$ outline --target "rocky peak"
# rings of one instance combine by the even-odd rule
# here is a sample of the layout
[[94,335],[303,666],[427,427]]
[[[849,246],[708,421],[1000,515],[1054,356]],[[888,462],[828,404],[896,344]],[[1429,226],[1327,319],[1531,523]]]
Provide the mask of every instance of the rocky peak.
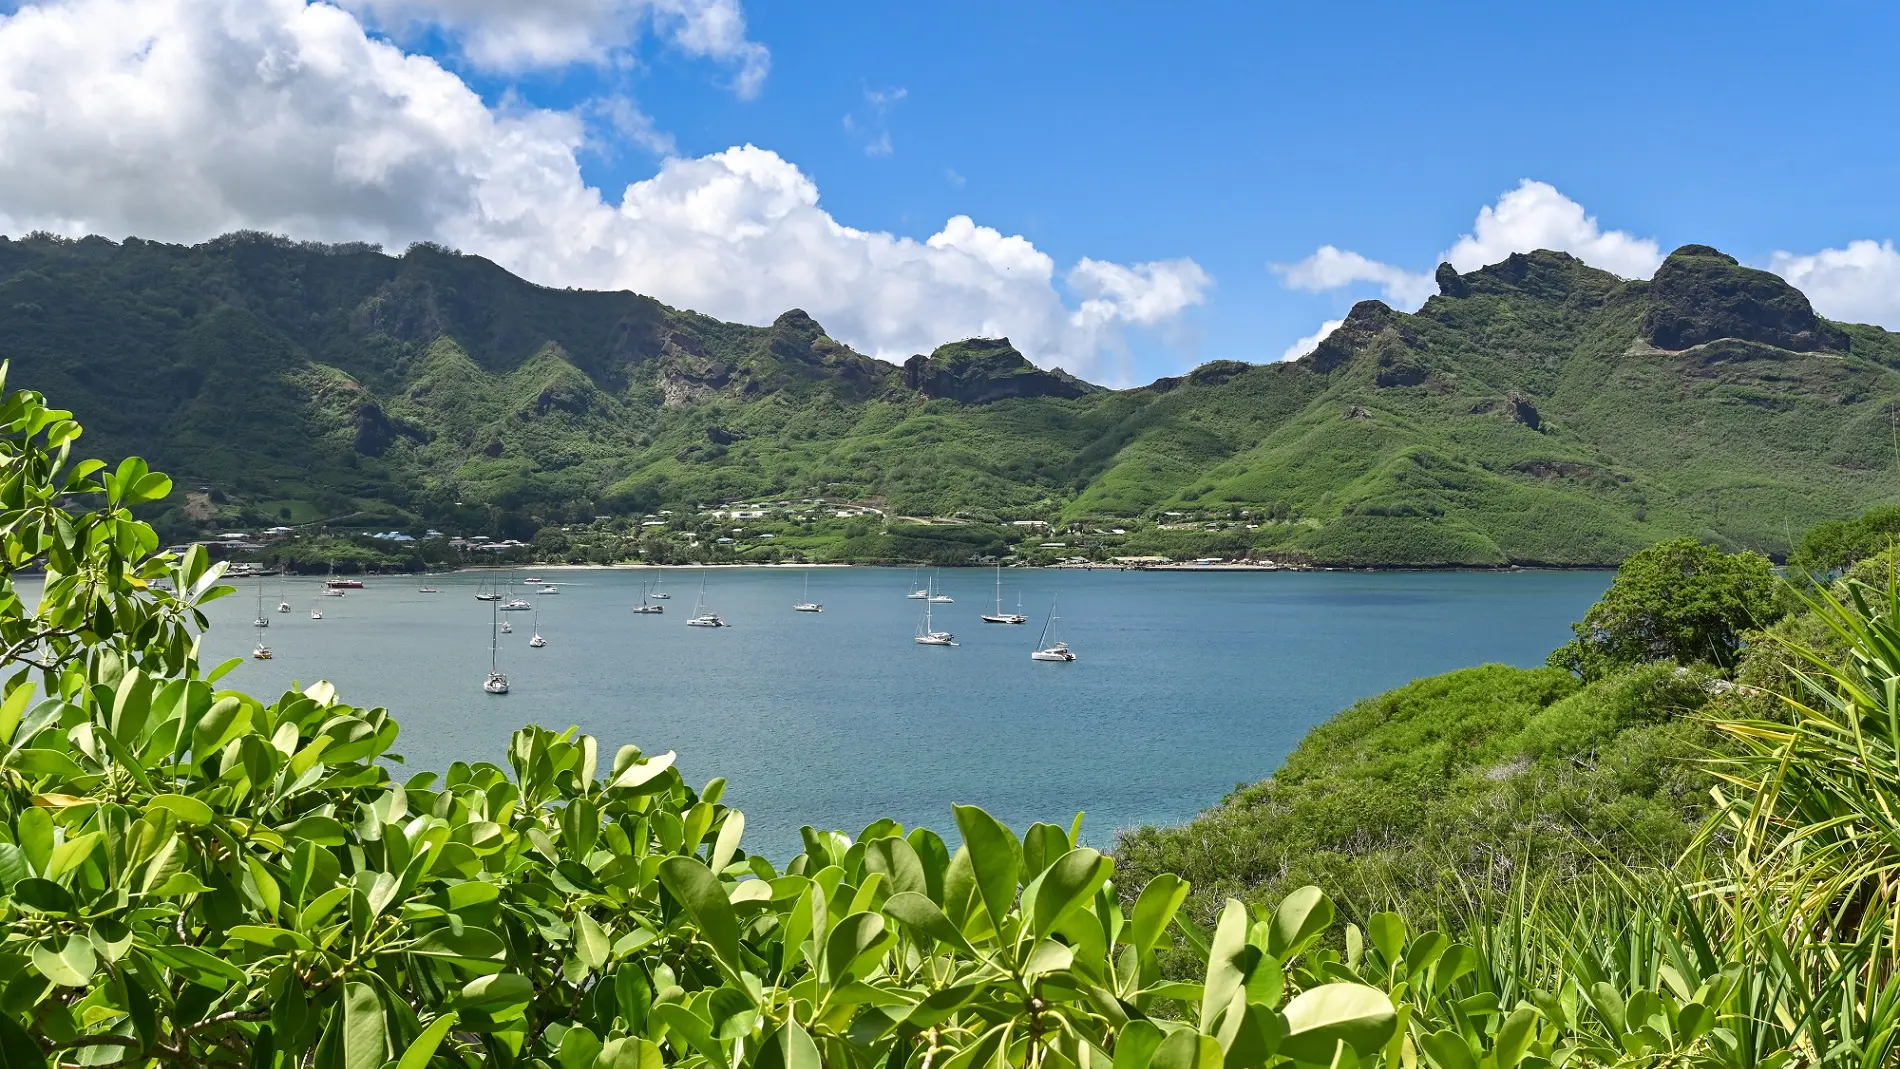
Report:
[[1470,287],[1452,265],[1448,262],[1441,262],[1435,273],[1435,280],[1441,295],[1454,298],[1461,298],[1469,295]]
[[1677,351],[1718,339],[1732,338],[1798,351],[1848,348],[1846,333],[1816,315],[1805,295],[1777,275],[1740,265],[1734,258],[1705,245],[1686,245],[1672,252],[1656,273],[1648,288],[1650,305],[1643,324],[1643,335],[1655,348]]
[[904,385],[928,398],[948,398],[967,404],[981,404],[1013,398],[1045,396],[1071,398],[1090,392],[1087,384],[1065,373],[1044,371],[1031,363],[1006,338],[996,339],[971,339],[941,346],[928,356],[914,355],[903,364]]

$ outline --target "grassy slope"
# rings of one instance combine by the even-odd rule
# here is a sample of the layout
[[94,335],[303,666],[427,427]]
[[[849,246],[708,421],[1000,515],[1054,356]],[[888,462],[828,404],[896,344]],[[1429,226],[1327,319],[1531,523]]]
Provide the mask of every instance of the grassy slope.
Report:
[[1477,887],[1504,887],[1513,865],[1525,862],[1560,878],[1584,870],[1595,856],[1665,860],[1686,846],[1708,783],[1688,762],[1708,741],[1704,727],[1685,716],[1707,701],[1700,675],[1678,674],[1673,666],[1650,666],[1584,686],[1564,671],[1487,665],[1423,679],[1359,703],[1312,731],[1273,777],[1237,791],[1186,825],[1128,832],[1117,846],[1118,876],[1134,887],[1163,870],[1191,879],[1201,915],[1210,914],[1228,896],[1266,903],[1307,882],[1326,886],[1356,917],[1395,904],[1415,908],[1451,901]]
[[[1796,352],[1728,339],[1667,353],[1644,343],[1645,318],[1658,301],[1648,283],[1621,281],[1560,254],[1532,253],[1474,273],[1409,317],[1369,302],[1308,359],[1257,367],[1222,360],[1143,389],[968,403],[922,396],[899,369],[850,352],[799,312],[764,328],[723,323],[630,294],[546,290],[483,261],[422,247],[402,257],[237,236],[190,249],[142,242],[0,242],[0,354],[14,360],[14,380],[71,400],[104,453],[141,452],[184,478],[299,517],[406,509],[433,520],[508,521],[514,529],[617,511],[765,496],[879,498],[900,514],[1136,519],[1167,511],[1248,509],[1295,521],[1218,537],[1155,531],[1133,545],[1299,553],[1323,562],[1408,564],[1609,563],[1658,538],[1685,533],[1733,544],[1783,550],[1789,529],[1899,499],[1888,414],[1900,396],[1900,342],[1878,328],[1847,327],[1852,351]],[[959,343],[943,347],[925,367],[962,394],[1036,390],[1044,379],[1007,349]]]

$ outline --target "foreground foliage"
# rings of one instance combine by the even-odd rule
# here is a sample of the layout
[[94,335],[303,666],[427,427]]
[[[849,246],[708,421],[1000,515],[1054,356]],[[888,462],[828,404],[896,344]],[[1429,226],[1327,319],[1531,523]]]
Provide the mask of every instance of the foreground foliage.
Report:
[[[1743,880],[1717,881],[1706,896],[1608,894],[1564,928],[1533,904],[1440,931],[1386,911],[1343,926],[1331,898],[1309,885],[1266,907],[1227,900],[1204,930],[1183,909],[1192,888],[1171,872],[1132,885],[1070,825],[1010,830],[974,806],[953,807],[960,844],[881,820],[853,836],[806,829],[803,852],[781,868],[743,850],[744,814],[726,804],[723,781],[691,787],[665,755],[529,726],[515,734],[503,764],[461,764],[398,782],[387,771],[400,728],[386,710],[349,706],[325,683],[265,700],[224,689],[194,662],[198,605],[225,592],[200,554],[166,557],[126,507],[164,492],[163,480],[131,461],[111,475],[66,460],[78,427],[30,393],[0,403],[0,633],[11,642],[0,712],[0,1061],[9,1067],[146,1065],[424,1069],[455,1066],[633,1069],[667,1066],[1006,1066],[1522,1069],[1601,1064],[1780,1067],[1794,1060],[1877,1066],[1893,1054],[1894,980],[1886,959],[1858,952],[1889,945],[1888,867],[1845,866],[1789,915],[1775,907],[1806,888],[1788,865],[1768,897]],[[1849,636],[1872,654],[1835,683],[1886,679],[1885,691],[1811,681],[1843,723],[1884,712],[1893,731],[1894,620]],[[1833,847],[1880,781],[1842,780],[1834,816],[1808,835],[1824,856],[1860,856]],[[1764,792],[1756,842],[1773,843],[1798,815],[1791,788]],[[1761,735],[1762,759],[1730,771],[1736,780],[1787,761],[1791,740]],[[30,609],[12,584],[30,566],[47,569],[43,595]]]

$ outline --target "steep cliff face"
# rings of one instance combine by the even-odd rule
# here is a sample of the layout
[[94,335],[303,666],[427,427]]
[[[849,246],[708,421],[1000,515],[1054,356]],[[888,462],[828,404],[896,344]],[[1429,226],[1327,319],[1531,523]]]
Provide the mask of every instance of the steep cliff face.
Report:
[[1642,325],[1645,338],[1657,348],[1676,351],[1724,338],[1749,341],[1798,352],[1847,349],[1847,333],[1817,316],[1806,296],[1775,274],[1742,266],[1733,258],[1705,245],[1687,245],[1675,250],[1658,270],[1648,287],[1649,310]]

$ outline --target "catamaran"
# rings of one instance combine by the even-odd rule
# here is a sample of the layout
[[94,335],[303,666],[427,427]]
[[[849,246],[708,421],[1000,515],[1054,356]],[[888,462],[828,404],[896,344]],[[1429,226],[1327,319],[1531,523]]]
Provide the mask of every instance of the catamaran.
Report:
[[506,695],[509,691],[509,685],[506,675],[498,669],[498,647],[499,621],[498,610],[491,610],[491,667],[483,686],[485,692],[492,695]]
[[932,617],[934,598],[926,590],[926,606],[924,615],[914,640],[917,644],[940,646],[957,646],[952,633],[935,630]]
[[809,574],[807,570],[804,576],[805,588],[804,599],[793,606],[796,612],[823,613],[823,605],[809,600]]
[[525,599],[512,595],[512,583],[510,589],[510,597],[500,605],[500,611],[528,611],[533,609],[533,605]]
[[995,608],[993,613],[980,615],[981,620],[988,623],[1003,624],[1025,624],[1027,619],[1025,615],[1019,611],[1012,613],[1004,612],[1001,601],[1000,574],[1000,564],[996,568],[996,583]]
[[1051,611],[1036,647],[1031,654],[1031,660],[1054,662],[1073,662],[1077,657],[1059,637],[1051,645],[1048,641],[1059,620],[1056,614],[1056,603],[1053,597]]
[[706,627],[724,627],[728,626],[719,615],[708,609],[706,605],[704,572],[702,571],[700,591],[693,615],[687,622],[687,626]]
[[648,599],[650,595],[647,588],[647,584],[643,583],[641,600],[640,604],[633,607],[632,612],[639,614],[658,614],[664,612],[664,606],[650,603]]

